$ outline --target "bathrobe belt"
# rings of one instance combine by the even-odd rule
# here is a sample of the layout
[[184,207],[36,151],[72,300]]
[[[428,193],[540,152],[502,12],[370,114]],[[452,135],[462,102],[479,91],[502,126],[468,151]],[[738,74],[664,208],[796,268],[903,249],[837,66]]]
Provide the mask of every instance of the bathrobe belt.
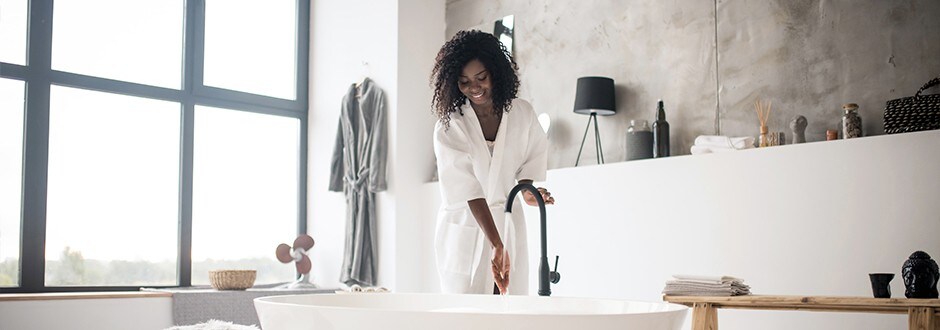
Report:
[[360,191],[365,184],[368,179],[368,171],[363,172],[365,173],[360,173],[358,177],[354,179],[347,175],[342,177],[346,183],[348,188],[352,191]]

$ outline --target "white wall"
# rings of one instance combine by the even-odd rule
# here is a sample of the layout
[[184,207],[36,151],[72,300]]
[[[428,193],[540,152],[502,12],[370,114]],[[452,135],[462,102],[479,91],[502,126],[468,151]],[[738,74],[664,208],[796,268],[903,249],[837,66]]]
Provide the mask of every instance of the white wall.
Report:
[[390,173],[396,180],[395,192],[396,196],[395,231],[395,287],[398,292],[437,292],[438,284],[426,278],[436,278],[436,274],[426,261],[434,258],[430,240],[420,238],[431,234],[437,209],[429,209],[426,201],[417,193],[430,178],[435,168],[431,139],[435,117],[431,113],[431,100],[433,93],[428,81],[437,52],[444,42],[445,1],[435,0],[399,0],[398,77],[399,91],[398,112],[392,115],[396,137],[392,139],[395,143],[395,165]]
[[[553,295],[599,297],[659,301],[664,282],[673,274],[731,275],[744,278],[755,294],[872,296],[867,273],[878,272],[896,273],[891,289],[894,297],[904,297],[900,267],[911,253],[920,249],[940,260],[940,170],[940,130],[934,131],[785,146],[728,153],[667,158],[551,170],[544,185],[551,190],[558,203],[548,208],[549,259],[558,254],[562,281],[553,287]],[[905,329],[907,316],[842,313],[770,312],[723,310],[719,314],[721,329]],[[537,269],[538,209],[527,208],[532,269]],[[532,292],[536,292],[537,277],[531,273]]]
[[437,50],[443,42],[444,24],[444,1],[430,0],[369,1],[314,1],[311,5],[310,97],[308,156],[308,212],[310,233],[318,243],[312,253],[314,281],[320,285],[338,287],[345,235],[345,201],[342,193],[328,192],[329,165],[342,98],[351,84],[368,75],[386,92],[389,135],[389,191],[378,194],[378,284],[401,291],[421,292],[433,287],[410,275],[431,252],[412,239],[426,227],[418,213],[424,210],[423,203],[412,191],[429,179],[433,162],[430,141],[433,119],[430,115],[431,90],[428,84],[428,78]]
[[[561,283],[552,286],[554,296],[596,297],[659,302],[664,282],[674,274],[729,275],[744,278],[754,294],[872,296],[867,273],[882,272],[897,274],[891,284],[892,298],[905,297],[899,268],[911,253],[921,249],[940,261],[940,171],[940,130],[915,133],[793,145],[720,154],[687,156],[550,170],[546,181],[535,185],[549,187],[557,204],[547,208],[549,261],[560,255],[558,270],[562,275]],[[905,329],[907,316],[877,314],[723,310],[718,313],[721,329]],[[538,209],[526,207],[530,259],[530,294],[536,294],[539,241]],[[428,183],[423,192],[431,205],[439,202],[438,183]]]
[[[318,284],[330,287],[340,287],[339,280],[345,234],[345,200],[342,193],[327,191],[330,169],[330,163],[342,99],[350,86],[368,76],[387,94],[389,115],[397,110],[396,44],[397,12],[396,3],[388,1],[322,1],[316,0],[311,2],[310,88],[309,92],[310,106],[308,117],[308,231],[317,243],[311,254],[313,263],[313,279]],[[378,193],[378,211],[380,219],[388,219],[394,216],[392,205],[389,193]],[[379,262],[385,261],[385,254],[389,247],[380,245]],[[390,176],[389,189],[394,189],[395,180]],[[389,137],[395,137],[394,131],[390,131]],[[379,223],[378,228],[385,228],[383,223]]]
[[168,328],[173,325],[171,309],[173,300],[169,297],[153,298],[86,299],[18,301],[0,301],[0,330],[41,330],[58,329],[81,330],[156,330]]

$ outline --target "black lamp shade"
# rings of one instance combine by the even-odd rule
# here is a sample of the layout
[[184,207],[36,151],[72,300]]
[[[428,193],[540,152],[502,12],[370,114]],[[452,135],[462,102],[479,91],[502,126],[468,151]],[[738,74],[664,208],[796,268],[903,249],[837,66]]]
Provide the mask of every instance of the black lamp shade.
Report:
[[580,77],[577,82],[577,86],[576,97],[574,105],[574,113],[587,114],[595,113],[599,115],[612,115],[616,113],[614,83],[613,79],[605,77]]

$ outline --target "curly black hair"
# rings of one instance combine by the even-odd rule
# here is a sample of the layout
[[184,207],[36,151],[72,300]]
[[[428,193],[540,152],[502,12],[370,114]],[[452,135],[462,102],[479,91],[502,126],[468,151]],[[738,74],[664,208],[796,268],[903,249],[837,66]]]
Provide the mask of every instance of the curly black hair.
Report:
[[516,63],[507,49],[494,35],[477,30],[459,31],[452,39],[443,45],[438,54],[431,76],[431,83],[434,89],[434,94],[432,99],[433,111],[447,128],[453,112],[458,112],[462,115],[460,108],[466,101],[466,96],[461,93],[457,83],[465,65],[472,60],[476,59],[480,61],[489,72],[492,85],[492,98],[494,114],[499,115],[505,111],[509,111],[512,100],[516,98],[519,86],[518,68]]

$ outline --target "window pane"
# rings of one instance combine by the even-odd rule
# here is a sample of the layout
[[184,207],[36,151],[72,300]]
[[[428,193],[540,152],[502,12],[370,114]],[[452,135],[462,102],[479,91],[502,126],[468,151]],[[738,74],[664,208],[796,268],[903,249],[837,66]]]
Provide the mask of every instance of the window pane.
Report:
[[296,79],[296,0],[206,0],[206,7],[204,78],[204,85],[287,99],[295,99]]
[[175,285],[177,281],[180,118],[180,105],[176,103],[54,86],[51,90],[48,182],[46,264],[45,282],[47,286],[160,285]]
[[0,62],[4,62],[22,65],[25,65],[26,55],[27,22],[28,10],[27,11],[28,0],[0,0],[0,46]]
[[21,200],[21,189],[23,144],[24,82],[6,79],[0,79],[0,287],[19,286],[19,272]]
[[177,89],[181,87],[182,57],[182,44],[184,4],[183,0],[83,0],[79,1],[56,1],[54,9],[52,69]]
[[208,284],[208,271],[215,269],[254,269],[258,270],[255,284],[285,282],[294,280],[294,265],[281,264],[276,260],[274,250],[279,243],[291,244],[297,235],[299,186],[299,137],[300,123],[299,119],[197,106],[195,114],[194,140],[193,229],[192,257],[193,261],[192,284]]

